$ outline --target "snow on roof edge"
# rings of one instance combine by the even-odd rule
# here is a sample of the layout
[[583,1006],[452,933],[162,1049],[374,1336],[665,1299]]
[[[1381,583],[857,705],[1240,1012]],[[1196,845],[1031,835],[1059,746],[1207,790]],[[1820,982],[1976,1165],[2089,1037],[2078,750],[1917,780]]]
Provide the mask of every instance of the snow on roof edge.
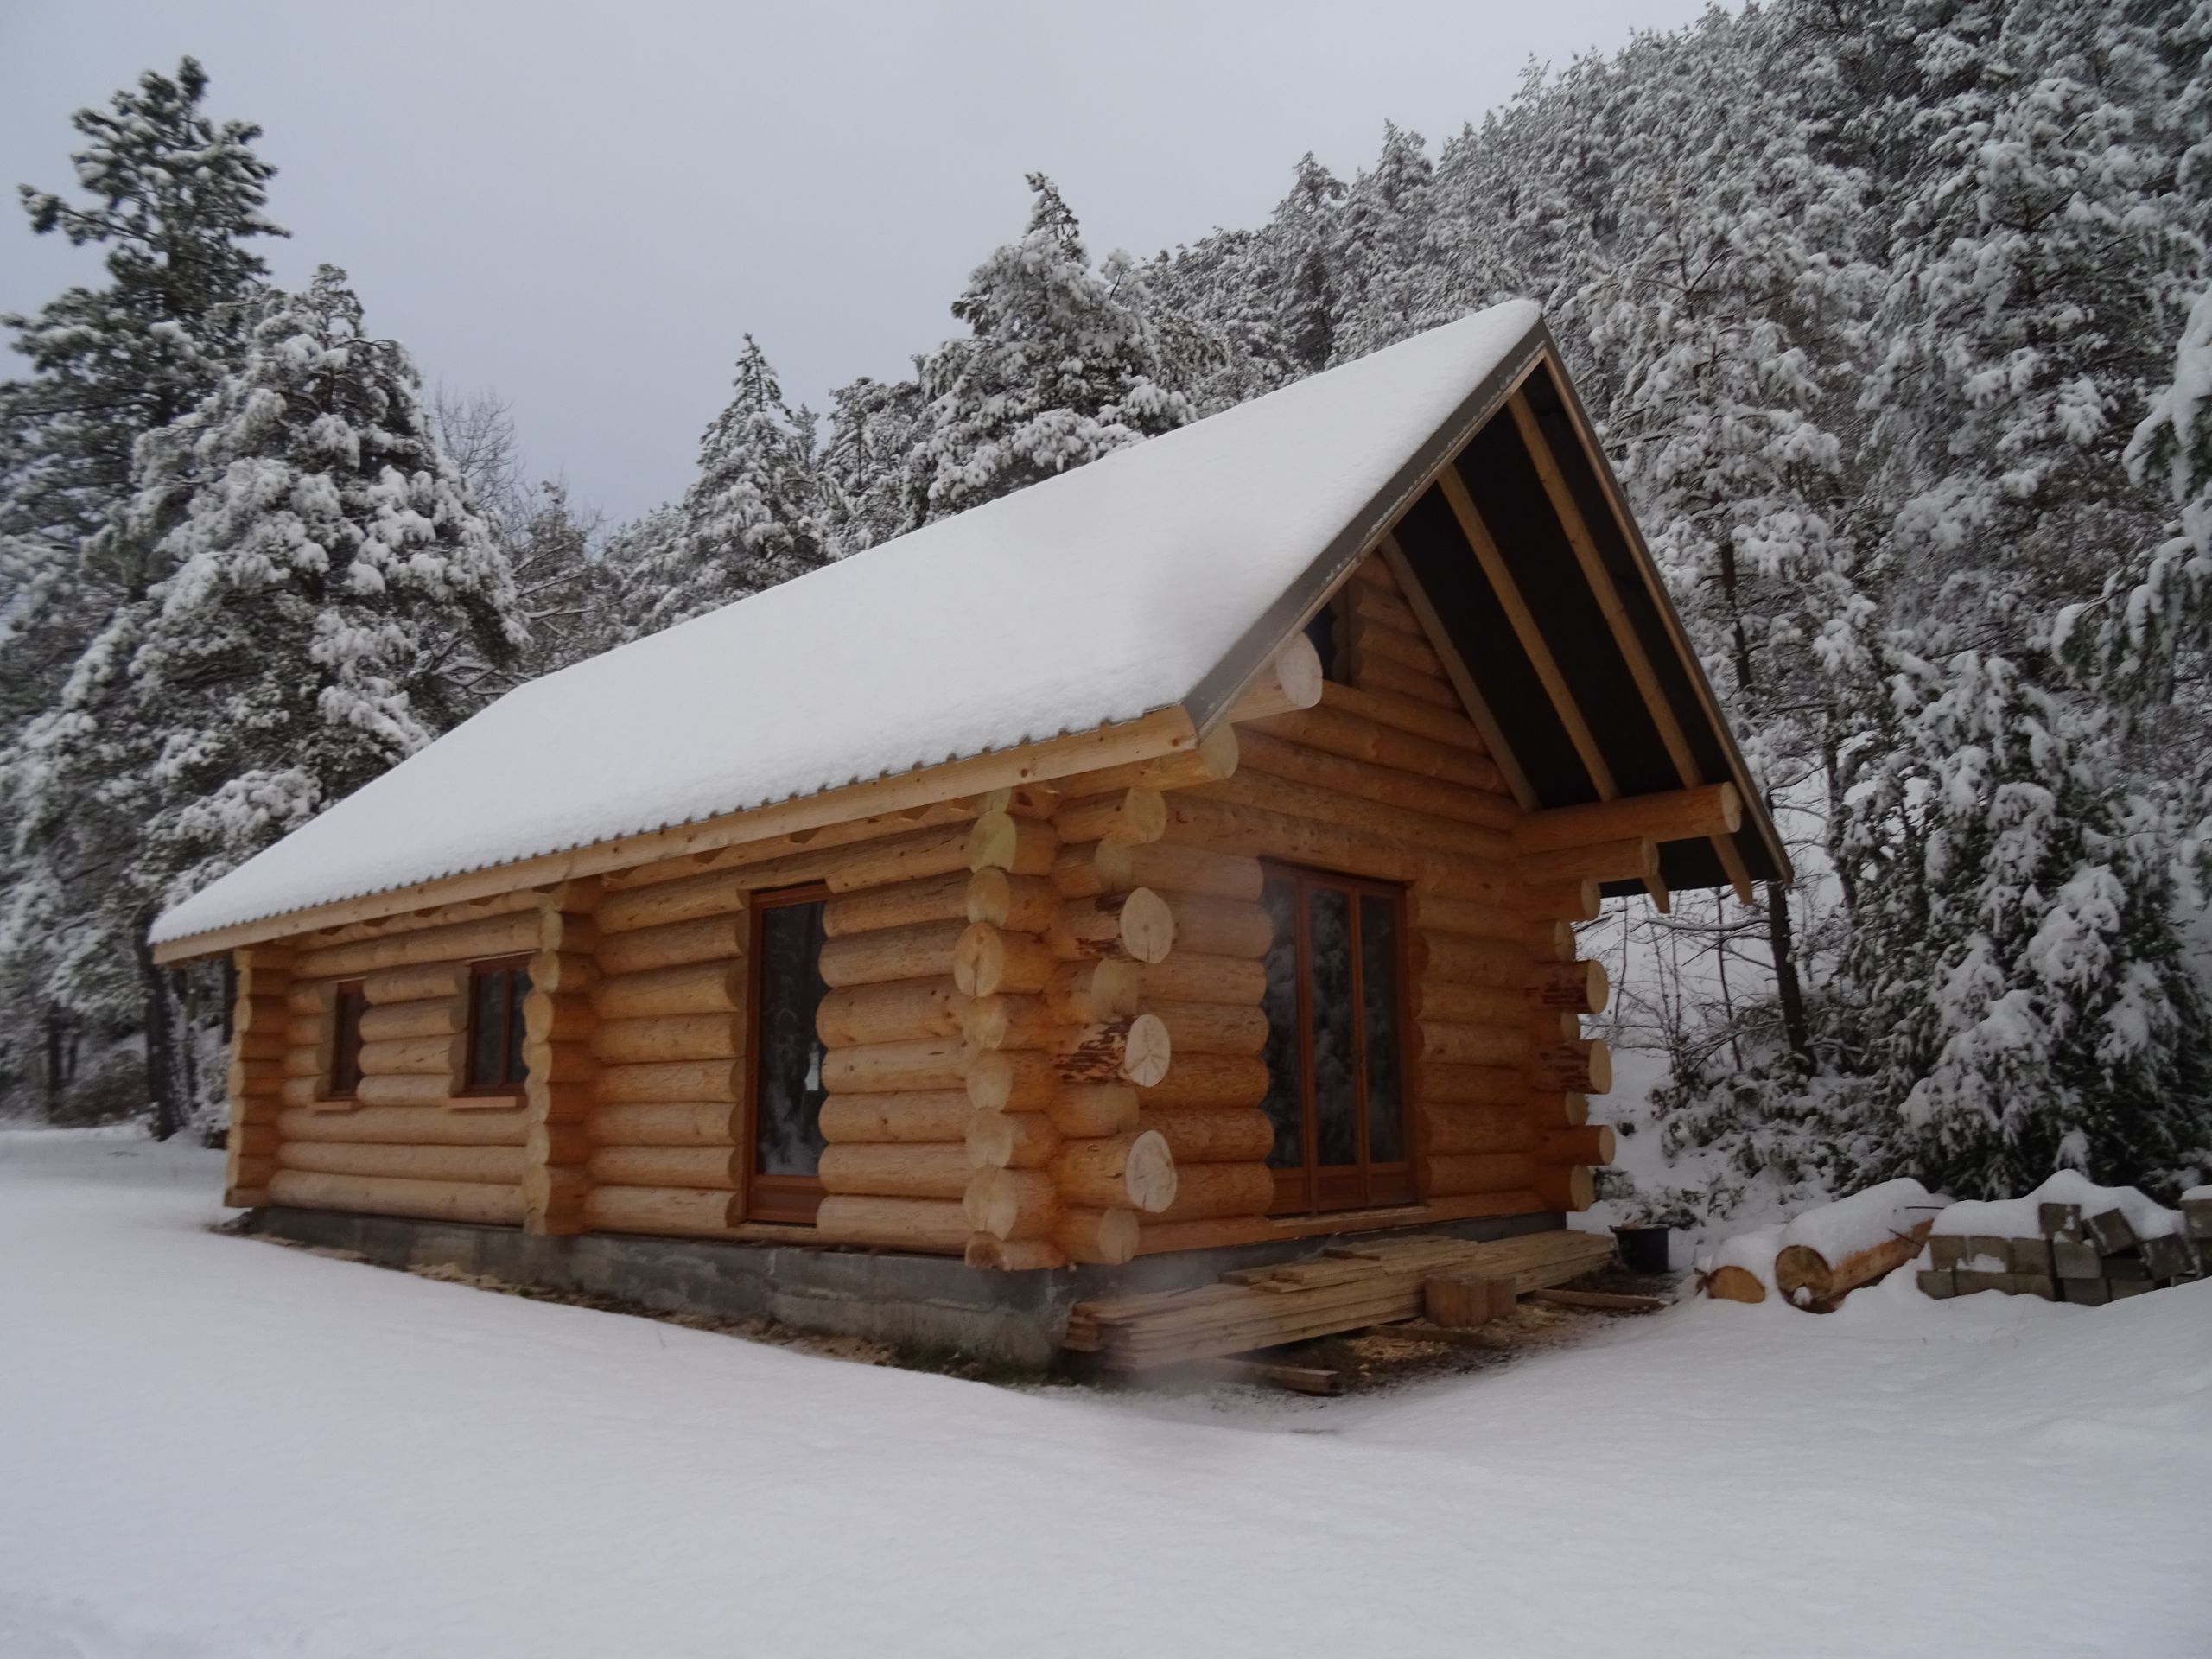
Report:
[[272,909],[182,932],[164,931],[164,925],[190,901],[182,899],[165,909],[149,928],[149,943],[156,946],[172,945],[327,908],[467,875],[486,874],[565,853],[574,853],[639,836],[653,835],[825,796],[840,790],[911,775],[918,776],[949,766],[1115,726],[1131,725],[1182,705],[1163,702],[1123,719],[1103,721],[1095,728],[1075,728],[949,755],[941,760],[826,785],[813,790],[715,809],[656,824],[641,824],[610,834],[522,852],[504,859],[430,871],[410,880],[334,893],[328,898],[285,908]]

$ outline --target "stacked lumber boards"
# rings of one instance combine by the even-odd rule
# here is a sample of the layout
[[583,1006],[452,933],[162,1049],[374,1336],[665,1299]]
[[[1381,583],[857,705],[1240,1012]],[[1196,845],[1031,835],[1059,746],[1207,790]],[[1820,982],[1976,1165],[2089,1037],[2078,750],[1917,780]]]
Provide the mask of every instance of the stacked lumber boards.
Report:
[[1110,1369],[1131,1371],[1232,1355],[1424,1316],[1424,1283],[1440,1276],[1465,1275],[1510,1287],[1514,1295],[1560,1284],[1611,1262],[1612,1242],[1603,1235],[1555,1230],[1487,1243],[1427,1236],[1338,1245],[1317,1260],[1235,1273],[1200,1287],[1085,1302],[1072,1310],[1064,1344],[1070,1351],[1096,1354]]
[[[249,1028],[266,1022],[278,971],[284,973],[281,1108],[271,1124],[258,1103],[233,1125],[232,1150],[264,1146],[269,1171],[258,1202],[485,1224],[518,1225],[524,1220],[528,1128],[522,1099],[514,1096],[473,1096],[463,1092],[472,960],[534,952],[543,934],[546,895],[532,892],[418,912],[412,917],[313,933],[292,943],[283,968],[260,960],[267,947],[253,947],[251,978],[242,978],[237,1021]],[[362,994],[359,1084],[350,1096],[333,1097],[330,1088],[339,990],[358,982]],[[260,1043],[242,1044],[233,1069],[259,1065]]]
[[1926,1263],[1917,1273],[1918,1287],[1938,1300],[1990,1290],[2095,1306],[2212,1275],[2212,1188],[2184,1198],[2177,1212],[2144,1205],[2088,1206],[2078,1201],[2038,1201],[2036,1232],[2024,1236],[1958,1230],[1941,1232],[1929,1238]]

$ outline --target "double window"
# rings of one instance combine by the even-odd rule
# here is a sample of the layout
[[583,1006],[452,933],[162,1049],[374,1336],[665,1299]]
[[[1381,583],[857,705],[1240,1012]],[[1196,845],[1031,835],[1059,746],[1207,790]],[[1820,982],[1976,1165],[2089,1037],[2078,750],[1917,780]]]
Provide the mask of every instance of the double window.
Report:
[[1402,893],[1390,885],[1270,865],[1262,897],[1275,923],[1274,943],[1267,959],[1266,1007],[1270,1089],[1265,1108],[1276,1132],[1268,1165],[1276,1172],[1276,1213],[1303,1213],[1408,1202],[1415,1196],[1406,1130]]
[[817,1030],[817,1013],[827,988],[820,973],[827,889],[813,887],[754,896],[753,911],[753,1066],[749,1115],[753,1160],[747,1213],[753,1219],[811,1224],[823,1196],[817,1173],[824,1143],[819,1119],[827,1092],[822,1082],[825,1049]]

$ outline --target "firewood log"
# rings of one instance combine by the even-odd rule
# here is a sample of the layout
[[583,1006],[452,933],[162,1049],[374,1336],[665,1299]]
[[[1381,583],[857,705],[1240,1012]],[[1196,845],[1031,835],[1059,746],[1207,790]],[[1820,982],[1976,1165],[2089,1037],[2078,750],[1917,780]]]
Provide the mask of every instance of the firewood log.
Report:
[[1841,1257],[1832,1263],[1812,1247],[1802,1244],[1785,1245],[1777,1255],[1775,1267],[1776,1287],[1785,1300],[1817,1312],[1832,1311],[1851,1290],[1875,1281],[1913,1260],[1918,1254],[1933,1223],[1932,1216],[1904,1233]]

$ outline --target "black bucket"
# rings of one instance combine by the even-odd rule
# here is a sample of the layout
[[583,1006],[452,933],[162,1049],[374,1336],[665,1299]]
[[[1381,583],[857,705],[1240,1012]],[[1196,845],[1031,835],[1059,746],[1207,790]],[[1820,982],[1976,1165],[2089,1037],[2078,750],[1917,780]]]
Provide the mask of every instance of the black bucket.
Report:
[[1646,1275],[1660,1275],[1669,1272],[1669,1227],[1648,1225],[1613,1228],[1623,1267],[1630,1273]]

